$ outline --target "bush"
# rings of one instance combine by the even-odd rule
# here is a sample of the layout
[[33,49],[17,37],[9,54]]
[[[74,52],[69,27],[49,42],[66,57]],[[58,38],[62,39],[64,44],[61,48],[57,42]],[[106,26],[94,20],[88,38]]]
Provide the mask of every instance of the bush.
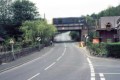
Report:
[[91,42],[87,42],[87,46],[89,49],[91,53],[91,54],[99,56],[106,56],[107,54],[105,47],[106,47],[106,43],[94,44]]
[[108,43],[106,46],[106,48],[108,55],[106,56],[111,57],[120,58],[120,42],[118,43]]
[[70,34],[70,35],[72,39],[72,40],[79,41],[80,39],[80,37],[79,32],[75,31],[71,31]]
[[87,42],[87,46],[91,53],[91,54],[99,56],[104,56],[109,57],[120,58],[120,42],[118,43],[106,43],[94,44],[90,42]]

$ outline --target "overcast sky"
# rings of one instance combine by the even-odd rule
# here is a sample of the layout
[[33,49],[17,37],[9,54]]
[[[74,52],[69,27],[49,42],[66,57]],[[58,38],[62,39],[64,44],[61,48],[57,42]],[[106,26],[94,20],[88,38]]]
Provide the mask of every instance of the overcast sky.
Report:
[[44,16],[44,12],[45,13],[47,20],[50,21],[53,19],[51,18],[62,17],[80,17],[81,15],[85,15],[95,13],[101,12],[100,11],[105,9],[109,7],[110,6],[116,6],[120,4],[120,0],[29,0],[36,4],[37,7],[39,12],[41,15],[42,18]]

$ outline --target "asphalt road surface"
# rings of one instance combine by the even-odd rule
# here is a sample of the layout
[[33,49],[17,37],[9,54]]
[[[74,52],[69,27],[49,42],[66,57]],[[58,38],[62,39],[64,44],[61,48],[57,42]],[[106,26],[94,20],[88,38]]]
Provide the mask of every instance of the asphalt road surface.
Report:
[[[33,60],[22,65],[9,70],[5,71],[1,73],[0,74],[0,80],[120,80],[120,60],[111,59],[99,58],[88,56],[86,52],[83,48],[79,48],[77,45],[77,43],[56,43],[46,54],[40,57]],[[56,40],[61,41],[69,41],[71,40],[69,36],[69,32],[61,34],[57,36],[56,35]]]

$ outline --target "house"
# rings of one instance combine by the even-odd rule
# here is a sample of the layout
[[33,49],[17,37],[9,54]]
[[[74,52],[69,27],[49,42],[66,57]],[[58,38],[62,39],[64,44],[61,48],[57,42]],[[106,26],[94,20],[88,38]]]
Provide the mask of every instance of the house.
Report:
[[120,17],[120,16],[112,16],[108,17],[101,17],[99,21],[99,25],[96,30],[99,35],[100,42],[118,42],[118,32],[116,31],[118,31],[116,27],[117,27],[118,23],[117,25],[117,22]]
[[119,40],[120,42],[120,17],[117,21],[117,32]]

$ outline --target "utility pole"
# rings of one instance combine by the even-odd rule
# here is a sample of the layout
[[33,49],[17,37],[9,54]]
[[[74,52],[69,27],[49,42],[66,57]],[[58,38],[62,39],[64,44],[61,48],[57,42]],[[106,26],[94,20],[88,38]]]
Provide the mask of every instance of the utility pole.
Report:
[[44,12],[44,20],[46,20],[46,16]]

